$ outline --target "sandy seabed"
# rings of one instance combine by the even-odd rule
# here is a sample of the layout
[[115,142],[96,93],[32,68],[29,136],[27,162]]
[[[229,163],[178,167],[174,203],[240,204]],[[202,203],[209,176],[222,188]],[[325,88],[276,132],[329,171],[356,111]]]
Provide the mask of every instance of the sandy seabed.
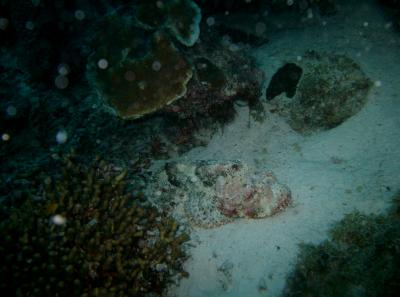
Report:
[[262,124],[249,119],[248,107],[238,107],[235,120],[213,136],[208,146],[196,148],[181,156],[178,160],[226,160],[239,159],[261,170],[272,170],[281,182],[287,184],[292,192],[294,205],[282,213],[270,218],[255,220],[241,219],[214,229],[193,229],[191,256],[184,267],[190,274],[189,278],[182,280],[178,287],[171,288],[169,295],[179,297],[242,297],[279,296],[284,288],[287,275],[294,267],[300,243],[318,243],[327,238],[327,232],[332,224],[342,219],[345,214],[356,210],[367,213],[380,213],[390,205],[391,196],[400,188],[400,33],[390,25],[390,19],[373,0],[343,5],[337,14],[320,20],[320,24],[299,29],[281,30],[272,35],[269,43],[251,51],[266,75],[265,87],[277,69],[289,61],[296,61],[308,50],[343,54],[355,60],[375,84],[369,94],[368,101],[361,111],[336,128],[306,136],[301,135],[292,130],[286,122],[276,114],[267,113],[266,119]]

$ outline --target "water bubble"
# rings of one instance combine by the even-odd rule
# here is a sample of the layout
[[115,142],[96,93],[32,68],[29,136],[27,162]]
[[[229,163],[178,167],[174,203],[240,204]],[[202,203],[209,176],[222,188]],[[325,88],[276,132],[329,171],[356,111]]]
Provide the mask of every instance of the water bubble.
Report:
[[3,141],[7,141],[10,140],[10,135],[7,133],[3,133],[2,135],[2,139]]
[[107,60],[103,58],[104,59],[100,59],[98,62],[98,66],[100,69],[104,69],[108,68],[108,62]]
[[381,87],[382,86],[382,82],[379,80],[378,80],[374,82],[374,86],[377,87]]
[[9,20],[7,18],[1,17],[0,18],[0,30],[6,30],[9,24]]
[[233,52],[237,51],[241,50],[240,49],[239,45],[235,44],[230,44],[229,46],[229,50]]
[[230,42],[230,40],[231,40],[229,35],[224,35],[222,38],[223,43],[225,43],[225,44]]
[[292,0],[287,0],[286,4],[289,6],[293,5],[294,3],[294,1]]
[[131,82],[135,80],[136,77],[134,72],[130,70],[128,70],[127,72],[126,70],[124,77],[127,81]]
[[56,135],[56,141],[60,144],[62,144],[66,142],[68,138],[67,132],[64,130],[60,130],[62,131],[58,131]]
[[51,216],[51,222],[55,224],[56,225],[64,225],[66,222],[67,221],[65,217],[59,214],[58,214]]
[[162,65],[161,64],[159,61],[154,61],[152,64],[152,68],[154,71],[158,71],[160,70]]
[[297,61],[301,61],[302,60],[302,56],[297,56],[296,59]]
[[364,27],[368,27],[369,23],[368,22],[364,22],[363,25]]
[[390,29],[392,27],[392,23],[390,22],[389,22],[385,24],[385,29]]
[[308,9],[307,12],[307,18],[311,19],[315,16],[313,16],[313,12],[312,9]]
[[156,4],[157,8],[162,9],[164,7],[164,3],[161,1],[157,1]]
[[139,88],[142,90],[143,90],[147,87],[147,83],[144,81],[140,81],[138,84]]
[[215,24],[215,20],[214,17],[208,17],[206,20],[207,25],[209,26],[213,26]]
[[84,19],[85,17],[85,12],[81,10],[76,10],[74,14],[75,18],[80,21]]
[[25,28],[29,30],[33,30],[35,27],[34,23],[31,21],[27,21],[25,25]]
[[262,34],[266,31],[266,25],[262,22],[258,22],[256,25],[256,29],[255,27],[256,33],[261,35]]
[[64,63],[63,63],[59,65],[58,65],[57,69],[59,74],[64,76],[68,74],[69,74],[70,70],[70,68],[68,64]]
[[206,63],[199,63],[197,68],[200,69],[206,69],[208,67]]
[[17,113],[17,109],[13,106],[11,105],[6,108],[6,112],[8,116],[15,116]]
[[55,83],[56,87],[60,89],[63,89],[67,88],[69,84],[69,80],[67,76],[63,75],[58,75],[55,79]]

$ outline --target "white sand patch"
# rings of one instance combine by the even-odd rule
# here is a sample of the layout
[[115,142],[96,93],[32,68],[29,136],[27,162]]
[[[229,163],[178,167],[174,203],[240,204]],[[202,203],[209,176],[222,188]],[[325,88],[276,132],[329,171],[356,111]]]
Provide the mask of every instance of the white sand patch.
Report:
[[[326,238],[329,227],[351,211],[358,210],[368,213],[375,213],[385,210],[391,197],[400,185],[400,33],[387,27],[388,20],[374,1],[365,1],[366,5],[344,6],[337,15],[324,19],[327,25],[280,32],[271,37],[270,43],[253,52],[268,77],[266,84],[278,68],[288,61],[293,61],[309,49],[344,54],[356,60],[371,79],[380,82],[370,93],[368,102],[360,112],[335,129],[308,136],[297,135],[278,115],[268,114],[266,121],[260,124],[249,119],[247,107],[239,108],[235,121],[216,134],[208,146],[194,149],[181,157],[189,160],[212,159],[240,159],[262,170],[272,170],[280,182],[287,184],[292,191],[295,206],[274,217],[257,220],[238,220],[233,223],[210,230],[195,230],[192,234],[193,239],[192,258],[185,264],[190,277],[181,281],[180,286],[171,290],[170,296],[189,297],[240,297],[279,296],[285,284],[286,275],[290,272],[295,262],[299,243],[304,242],[317,243]],[[265,285],[267,290],[258,290]]]

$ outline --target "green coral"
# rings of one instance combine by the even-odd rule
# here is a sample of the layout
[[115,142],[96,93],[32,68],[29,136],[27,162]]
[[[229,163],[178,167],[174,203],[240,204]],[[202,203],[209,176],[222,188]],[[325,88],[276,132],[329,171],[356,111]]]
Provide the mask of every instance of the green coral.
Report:
[[171,2],[168,13],[169,13],[169,17],[166,23],[166,27],[170,29],[174,34],[178,41],[187,46],[193,46],[198,39],[200,33],[201,11],[199,7],[192,1],[188,0],[171,0]]
[[393,210],[387,215],[367,215],[356,212],[349,214],[331,230],[330,239],[317,246],[305,245],[301,247],[300,259],[288,280],[288,284],[283,296],[324,296],[328,297],[345,296],[397,296],[400,289],[400,207],[399,194],[395,197]]
[[[153,35],[152,42],[152,48],[145,56],[137,59],[129,57],[130,48],[129,44],[120,47],[120,54],[117,56],[110,56],[105,51],[104,56],[98,53],[94,54],[90,62],[88,77],[93,84],[95,88],[114,113],[125,119],[135,119],[158,110],[183,96],[186,92],[186,85],[192,76],[192,70],[189,64],[163,32],[158,32]],[[114,62],[104,69],[99,68],[97,64],[101,56],[104,59]]]
[[44,182],[41,195],[27,200],[21,207],[11,211],[8,218],[0,224],[1,241],[0,252],[0,288],[10,296],[144,296],[148,293],[160,294],[174,275],[188,275],[182,269],[182,263],[186,257],[181,244],[188,240],[188,235],[179,231],[177,222],[164,216],[152,208],[143,206],[126,191],[125,179],[126,171],[114,175],[104,162],[97,161],[91,166],[79,165],[70,157],[65,162],[61,176],[55,179],[47,178]]
[[166,29],[181,43],[186,46],[193,46],[198,39],[200,34],[201,10],[197,4],[190,0],[174,0],[164,1],[146,0],[139,5],[137,9],[136,17],[139,22],[147,28],[152,29]]

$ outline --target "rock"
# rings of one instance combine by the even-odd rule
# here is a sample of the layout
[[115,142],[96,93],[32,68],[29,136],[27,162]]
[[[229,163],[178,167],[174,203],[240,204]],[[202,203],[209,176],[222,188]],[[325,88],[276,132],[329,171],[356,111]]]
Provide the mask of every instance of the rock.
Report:
[[[314,51],[309,51],[304,56],[302,60],[295,63],[290,63],[291,67],[283,67],[274,76],[267,90],[267,98],[273,107],[272,109],[277,111],[286,118],[293,129],[301,133],[306,133],[321,130],[327,130],[336,127],[355,114],[361,109],[367,100],[367,96],[372,84],[371,80],[367,77],[358,64],[351,59],[343,55],[330,54],[326,53],[318,53]],[[296,77],[301,74],[300,80],[291,80],[297,85],[283,86],[279,77]],[[286,69],[286,74],[281,73],[284,68]],[[287,94],[280,94],[283,92]]]
[[[152,203],[159,208],[169,211],[176,218],[187,222],[195,226],[206,228],[216,227],[230,222],[235,218],[262,218],[274,215],[282,211],[291,204],[292,199],[290,191],[286,186],[278,182],[275,176],[270,172],[257,173],[245,164],[239,161],[210,161],[199,161],[188,163],[168,163],[154,175],[152,180],[147,187],[148,196],[153,198]],[[162,195],[154,195],[155,191]]]

